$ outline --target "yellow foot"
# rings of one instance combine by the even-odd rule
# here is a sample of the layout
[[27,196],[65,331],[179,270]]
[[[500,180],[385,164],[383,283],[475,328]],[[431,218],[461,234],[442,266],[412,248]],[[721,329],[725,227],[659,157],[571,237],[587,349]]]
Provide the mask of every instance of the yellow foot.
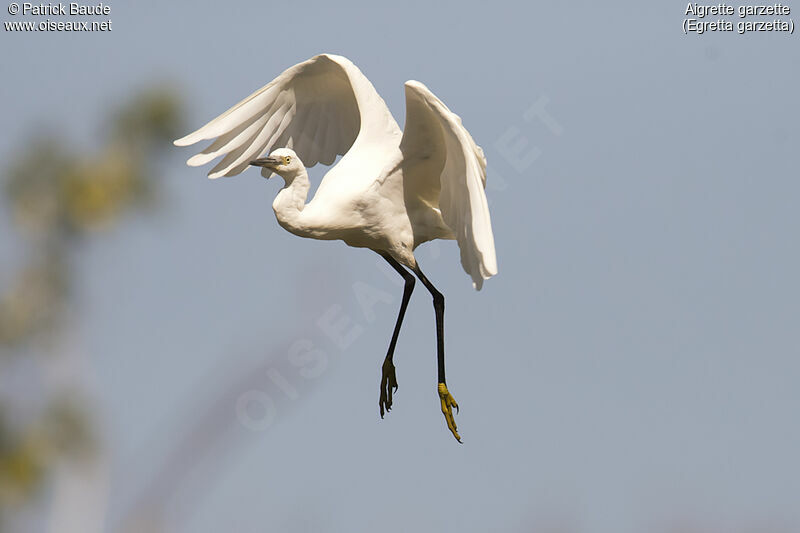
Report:
[[379,402],[381,419],[382,417],[383,419],[385,411],[390,411],[392,406],[392,389],[397,390],[398,386],[395,375],[395,368],[391,360],[385,360],[385,361],[382,367],[382,377],[380,387],[380,395]]
[[457,430],[456,424],[454,420],[452,409],[454,407],[456,408],[456,412],[458,412],[458,405],[444,383],[438,383],[438,393],[441,403],[441,409],[447,423],[449,429],[460,444],[462,442]]

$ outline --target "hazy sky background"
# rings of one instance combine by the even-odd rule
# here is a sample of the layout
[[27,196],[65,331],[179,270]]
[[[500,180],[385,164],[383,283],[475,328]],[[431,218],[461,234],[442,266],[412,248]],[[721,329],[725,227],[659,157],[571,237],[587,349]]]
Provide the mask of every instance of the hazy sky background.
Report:
[[[346,55],[370,78],[402,127],[404,116],[403,81],[418,78],[458,114],[488,157],[488,188],[500,273],[477,294],[459,265],[456,244],[426,245],[417,252],[423,269],[446,296],[447,383],[462,408],[456,419],[465,443],[459,446],[447,430],[437,402],[433,309],[422,285],[414,293],[395,356],[399,386],[393,411],[381,422],[378,412],[379,373],[403,289],[372,252],[298,238],[278,227],[270,206],[279,186],[250,171],[234,179],[210,181],[183,163],[194,151],[175,148],[163,164],[165,196],[159,210],[86,247],[75,349],[86,354],[85,380],[97,399],[97,417],[109,459],[106,530],[111,531],[146,491],[163,507],[163,522],[175,533],[233,531],[543,531],[548,527],[595,533],[662,531],[686,524],[728,531],[800,530],[800,425],[800,391],[798,199],[800,48],[797,34],[682,34],[686,2],[376,3],[369,7],[343,2],[178,2],[112,2],[111,33],[2,33],[0,154],[8,161],[31,132],[53,127],[81,148],[100,144],[102,113],[158,79],[170,81],[186,99],[190,132],[294,64],[322,51]],[[236,401],[255,389],[274,401],[274,423],[264,431],[249,430],[237,416]],[[350,320],[358,335],[344,350],[316,324],[324,314]],[[326,365],[307,378],[286,357],[291,346],[320,349]],[[2,265],[14,265],[16,242],[3,230]],[[556,127],[524,115],[542,101]],[[528,141],[517,162],[503,154],[522,136]],[[366,291],[378,299],[366,312],[355,296]],[[190,437],[184,435],[201,419],[213,419]]]

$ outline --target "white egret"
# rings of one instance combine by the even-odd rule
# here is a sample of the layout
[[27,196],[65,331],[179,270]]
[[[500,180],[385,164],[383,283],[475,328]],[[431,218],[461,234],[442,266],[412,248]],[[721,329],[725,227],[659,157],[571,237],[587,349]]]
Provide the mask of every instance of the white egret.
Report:
[[[238,175],[250,165],[261,167],[264,178],[278,173],[286,182],[272,204],[279,225],[298,236],[329,240],[338,239],[351,246],[370,248],[382,256],[406,281],[397,320],[382,368],[379,403],[381,417],[392,407],[392,392],[398,390],[393,357],[402,322],[415,282],[412,270],[432,295],[436,324],[438,367],[438,394],[447,425],[457,440],[461,441],[451,409],[458,406],[446,385],[443,335],[444,297],[422,272],[413,252],[422,243],[436,239],[455,239],[460,249],[461,263],[478,291],[485,280],[497,273],[493,236],[485,193],[486,161],[482,150],[473,140],[458,117],[421,82],[405,82],[406,108],[405,131],[401,130],[371,83],[350,60],[340,56],[322,54],[289,68],[278,77],[196,131],[174,142],[180,147],[215,138],[207,148],[187,161],[190,166],[200,166],[220,156],[225,156],[209,173],[210,178]],[[320,162],[329,166],[339,154],[344,157],[326,173],[310,203],[306,203],[310,185],[306,169]]]

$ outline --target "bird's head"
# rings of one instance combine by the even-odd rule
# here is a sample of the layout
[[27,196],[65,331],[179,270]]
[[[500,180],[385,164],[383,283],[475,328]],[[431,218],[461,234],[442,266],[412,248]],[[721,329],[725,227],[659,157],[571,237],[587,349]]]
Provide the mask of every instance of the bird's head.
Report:
[[278,148],[266,157],[256,159],[250,162],[250,165],[265,168],[279,175],[285,179],[287,183],[294,179],[298,174],[305,170],[303,163],[294,151],[289,148]]

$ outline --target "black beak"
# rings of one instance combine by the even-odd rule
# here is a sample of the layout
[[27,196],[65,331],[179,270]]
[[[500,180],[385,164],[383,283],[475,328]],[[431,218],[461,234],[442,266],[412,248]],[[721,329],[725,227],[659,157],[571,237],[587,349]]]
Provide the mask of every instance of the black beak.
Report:
[[255,166],[268,168],[274,170],[275,166],[280,164],[279,158],[268,156],[270,157],[259,158],[249,162],[250,165]]

